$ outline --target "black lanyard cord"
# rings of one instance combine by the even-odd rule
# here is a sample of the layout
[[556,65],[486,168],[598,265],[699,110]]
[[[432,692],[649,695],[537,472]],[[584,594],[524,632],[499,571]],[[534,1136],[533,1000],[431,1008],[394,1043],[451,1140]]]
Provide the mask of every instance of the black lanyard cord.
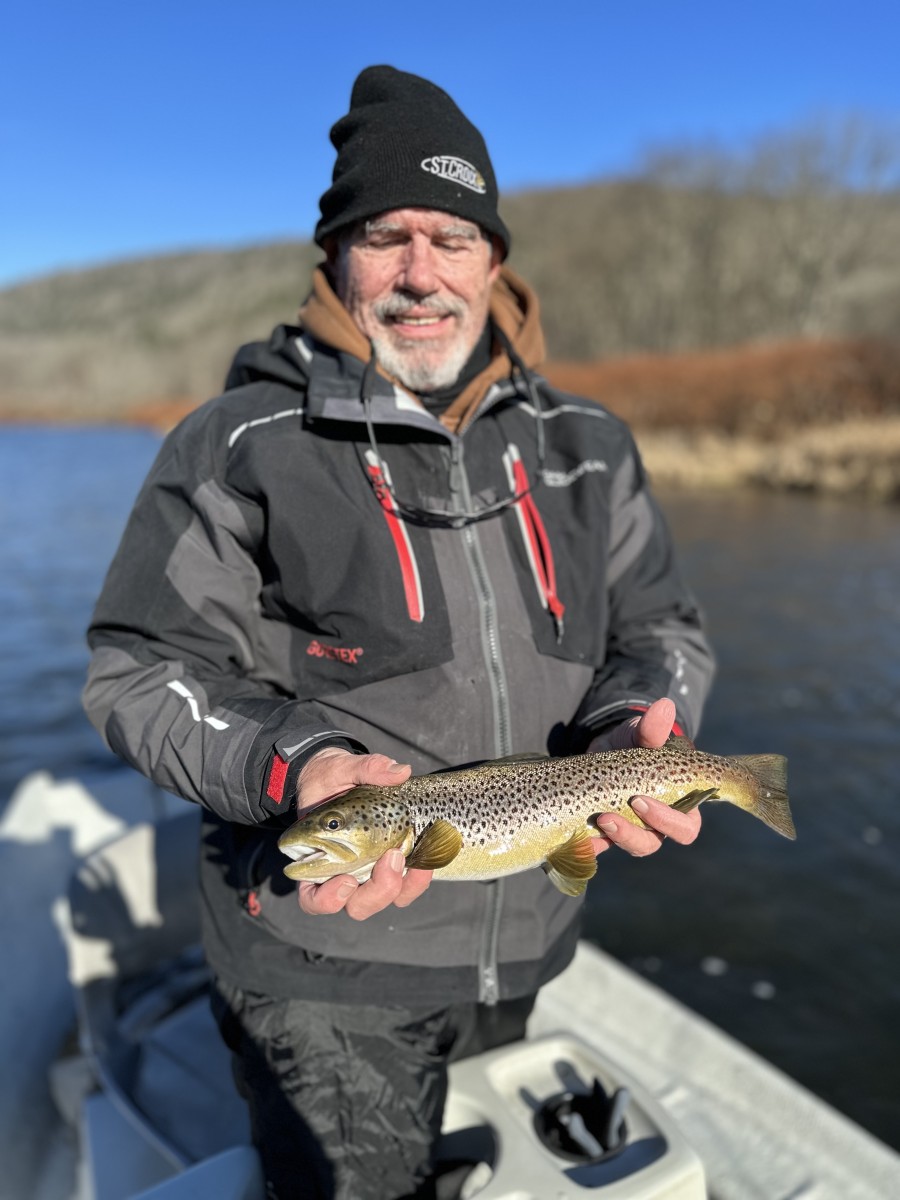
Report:
[[438,527],[459,527],[485,520],[514,505],[533,492],[542,482],[546,449],[543,422],[543,412],[538,388],[505,333],[494,323],[493,331],[510,359],[514,371],[521,379],[532,406],[535,420],[536,452],[537,463],[534,483],[500,501],[472,510],[440,510],[405,502],[398,498],[388,480],[385,462],[376,438],[371,399],[377,384],[377,358],[374,346],[363,373],[360,394],[370,450],[378,467],[378,480],[374,478],[363,461],[363,469],[377,499],[383,504],[386,493],[394,510],[405,519],[415,523]]

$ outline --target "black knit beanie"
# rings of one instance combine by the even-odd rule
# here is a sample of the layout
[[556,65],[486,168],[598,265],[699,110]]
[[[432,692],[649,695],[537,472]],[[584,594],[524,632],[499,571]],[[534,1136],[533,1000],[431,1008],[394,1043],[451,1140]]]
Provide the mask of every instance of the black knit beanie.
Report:
[[426,79],[383,65],[366,68],[358,75],[352,91],[350,111],[332,126],[330,137],[337,151],[332,186],[320,199],[321,216],[314,235],[318,245],[342,228],[385,211],[409,207],[437,209],[477,223],[484,231],[499,238],[507,254],[511,237],[497,210],[498,188],[484,139],[446,92]]

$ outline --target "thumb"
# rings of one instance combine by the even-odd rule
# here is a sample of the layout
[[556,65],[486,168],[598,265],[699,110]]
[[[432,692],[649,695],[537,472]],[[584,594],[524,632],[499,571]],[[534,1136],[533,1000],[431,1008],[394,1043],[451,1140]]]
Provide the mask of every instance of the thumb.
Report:
[[381,786],[395,785],[404,782],[411,772],[410,765],[401,765],[391,758],[382,754],[358,755],[342,748],[329,747],[316,754],[302,767],[298,781],[297,802],[299,814],[360,784],[373,784]]
[[633,731],[634,746],[657,749],[665,743],[672,731],[676,716],[676,707],[672,700],[666,697],[653,702],[640,719]]
[[403,782],[412,771],[408,764],[401,765],[385,754],[355,754],[341,748],[327,748],[309,760],[301,773],[301,779],[315,777],[336,792],[361,784],[372,784],[387,786]]
[[411,775],[411,766],[407,764],[401,764],[392,758],[382,754],[354,756],[353,763],[355,769],[352,784],[370,783],[386,786],[395,785],[405,781]]

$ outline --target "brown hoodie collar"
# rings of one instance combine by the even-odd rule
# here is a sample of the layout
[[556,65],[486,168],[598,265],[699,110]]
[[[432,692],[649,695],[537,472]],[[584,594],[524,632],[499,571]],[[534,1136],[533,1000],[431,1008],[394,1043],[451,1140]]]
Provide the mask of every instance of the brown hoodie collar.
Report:
[[[537,367],[545,358],[545,345],[540,323],[538,301],[533,289],[505,265],[491,291],[490,318],[508,339],[517,355],[527,367]],[[371,356],[370,344],[334,291],[324,267],[320,265],[314,271],[311,293],[299,311],[298,322],[313,338],[334,349],[351,354],[366,364]],[[491,386],[510,375],[512,363],[501,343],[495,337],[490,363],[454,400],[440,417],[441,423],[452,432],[460,432],[468,425]],[[379,372],[397,386],[401,385],[379,367]]]

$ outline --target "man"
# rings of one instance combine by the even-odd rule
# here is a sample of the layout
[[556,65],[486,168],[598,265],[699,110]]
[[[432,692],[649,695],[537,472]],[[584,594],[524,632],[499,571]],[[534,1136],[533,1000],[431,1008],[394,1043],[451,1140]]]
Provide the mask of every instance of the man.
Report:
[[[382,66],[364,70],[354,85],[349,113],[331,130],[338,157],[315,236],[327,255],[295,325],[239,352],[222,396],[193,413],[169,436],[136,504],[92,621],[86,709],[111,748],[162,786],[204,806],[202,889],[206,951],[216,978],[215,1009],[238,1069],[272,1194],[361,1200],[428,1194],[450,1058],[521,1036],[538,988],[569,962],[577,939],[579,906],[536,870],[487,884],[435,883],[391,851],[362,885],[348,875],[297,889],[285,879],[276,838],[298,813],[359,783],[396,784],[416,774],[533,749],[558,754],[615,746],[660,745],[673,731],[695,732],[712,667],[694,603],[677,574],[670,542],[626,427],[596,404],[556,393],[533,370],[545,355],[535,297],[504,265],[510,237],[497,212],[497,185],[482,137],[443,91],[423,79]],[[602,819],[597,853],[616,845],[637,856],[696,837],[700,819],[636,798],[644,829],[613,816]]]

